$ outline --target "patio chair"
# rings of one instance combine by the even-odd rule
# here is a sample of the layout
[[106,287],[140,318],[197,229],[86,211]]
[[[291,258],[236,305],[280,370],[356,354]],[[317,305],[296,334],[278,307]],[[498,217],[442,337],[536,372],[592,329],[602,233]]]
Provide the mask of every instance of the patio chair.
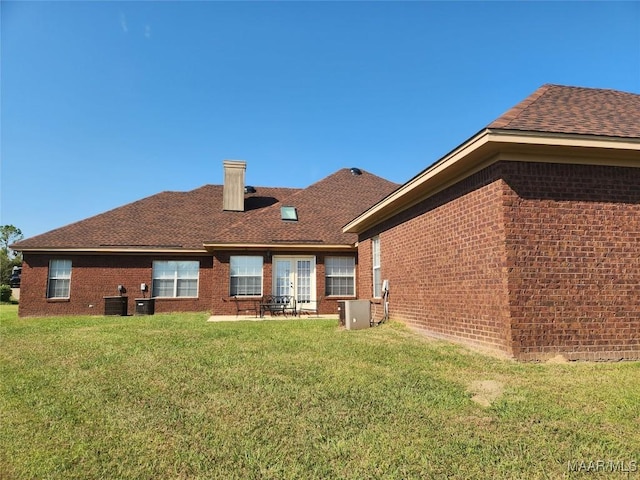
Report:
[[257,319],[259,312],[259,300],[255,299],[245,299],[234,296],[233,299],[235,303],[236,307],[236,317],[241,313],[245,313],[253,312]]
[[278,296],[274,295],[265,295],[260,304],[260,313],[261,317],[264,316],[264,313],[269,312],[271,316],[282,314],[286,316],[288,313],[292,313],[295,317],[296,313],[296,303],[294,297],[287,295],[282,295]]
[[298,315],[300,316],[303,314],[310,314],[308,315],[315,314],[319,318],[319,306],[321,301],[323,297],[322,296],[317,299],[313,301],[304,301],[298,302]]

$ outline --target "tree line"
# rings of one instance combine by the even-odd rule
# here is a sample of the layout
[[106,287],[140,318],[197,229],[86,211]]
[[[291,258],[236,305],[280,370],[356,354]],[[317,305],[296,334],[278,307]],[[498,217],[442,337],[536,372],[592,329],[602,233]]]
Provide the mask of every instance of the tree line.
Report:
[[22,265],[22,254],[14,251],[9,248],[10,245],[22,239],[23,237],[21,230],[13,225],[1,225],[0,230],[0,284],[8,286],[13,267]]

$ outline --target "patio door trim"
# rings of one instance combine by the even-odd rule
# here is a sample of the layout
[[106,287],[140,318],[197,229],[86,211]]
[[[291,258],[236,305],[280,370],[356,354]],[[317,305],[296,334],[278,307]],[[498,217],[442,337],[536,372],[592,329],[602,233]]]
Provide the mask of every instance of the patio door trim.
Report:
[[[316,301],[316,256],[312,255],[274,255],[272,258],[272,294],[279,295],[277,294],[285,295],[283,294],[293,295],[299,303],[300,296],[306,294],[307,287],[310,302]],[[278,278],[279,273],[278,266],[279,261],[289,261],[289,276],[292,289],[286,293],[279,291]],[[309,278],[298,278],[300,272],[298,271],[299,261],[309,261],[310,265]],[[309,284],[304,284],[308,280]]]

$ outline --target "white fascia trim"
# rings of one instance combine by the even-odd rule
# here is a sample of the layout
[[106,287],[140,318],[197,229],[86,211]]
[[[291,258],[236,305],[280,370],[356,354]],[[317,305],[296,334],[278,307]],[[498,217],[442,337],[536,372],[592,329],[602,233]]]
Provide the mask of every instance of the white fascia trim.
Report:
[[487,135],[487,131],[483,131],[475,136],[424,171],[413,178],[393,192],[381,201],[343,227],[343,232],[348,233],[356,233],[360,225],[367,220],[392,204],[398,201],[409,192],[417,189],[424,184],[440,173],[448,169],[454,164],[474,151],[487,144],[488,140]]
[[[546,133],[505,130],[492,130],[486,129],[476,135],[400,187],[378,203],[343,227],[343,233],[357,233],[378,223],[415,204],[415,201],[402,202],[404,197],[426,185],[432,184],[428,189],[430,195],[438,192],[456,182],[500,160],[514,160],[615,166],[640,167],[640,157],[636,157],[636,152],[640,152],[640,139],[603,137]],[[519,158],[511,154],[501,154],[500,149],[509,149],[509,146],[540,147],[548,148],[559,147],[577,148],[582,152],[590,150],[625,156],[627,158],[615,159],[607,158],[601,153],[590,158],[582,156],[556,156],[545,158],[523,155]],[[445,183],[438,184],[436,177],[454,169],[455,165],[459,167],[460,172],[453,172],[451,176],[445,176]],[[468,159],[474,159],[475,165],[464,165]],[[387,211],[377,220],[372,222],[372,217]],[[399,207],[393,208],[394,203]]]
[[213,250],[298,250],[312,250],[316,251],[327,250],[335,251],[340,250],[355,250],[357,247],[353,244],[320,244],[298,243],[284,243],[280,244],[272,243],[255,244],[237,243],[205,243],[204,246],[208,251]]
[[205,255],[209,252],[203,249],[170,249],[130,248],[93,248],[89,249],[85,248],[27,248],[15,250],[25,253],[58,253],[93,254],[170,254]]
[[486,131],[490,137],[490,141],[494,141],[502,143],[511,143],[529,145],[552,146],[560,146],[590,148],[594,148],[606,150],[624,151],[627,150],[640,152],[640,138],[611,137],[599,136],[590,136],[575,134],[546,133],[495,129]]

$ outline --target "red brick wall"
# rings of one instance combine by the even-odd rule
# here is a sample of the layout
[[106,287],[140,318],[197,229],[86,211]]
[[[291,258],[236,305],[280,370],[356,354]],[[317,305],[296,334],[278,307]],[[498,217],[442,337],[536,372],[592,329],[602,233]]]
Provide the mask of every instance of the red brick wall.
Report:
[[[229,279],[230,257],[234,255],[255,255],[263,257],[263,294],[268,294],[272,292],[273,276],[272,256],[262,252],[241,252],[215,251],[214,256],[214,268],[216,279],[216,285],[211,308],[214,315],[236,315],[235,305],[229,295],[230,288]],[[337,301],[344,297],[325,297],[325,276],[324,257],[329,256],[338,256],[342,255],[357,256],[357,252],[349,253],[339,253],[325,254],[316,252],[312,253],[301,251],[281,251],[272,255],[291,256],[316,256],[316,298],[322,298],[319,307],[319,314],[338,314]]]
[[359,247],[360,271],[358,283],[359,298],[371,296],[371,237],[379,233],[381,239],[382,277],[390,279],[390,316],[436,336],[496,348],[523,360],[545,359],[560,354],[570,359],[639,359],[640,353],[640,169],[542,163],[500,162],[428,199],[361,236]]
[[[206,311],[216,315],[235,315],[237,309],[229,297],[229,262],[230,252],[217,252],[213,255],[180,257],[170,256],[130,255],[49,255],[25,253],[24,257],[19,312],[20,316],[100,315],[104,313],[104,296],[118,296],[117,285],[122,284],[127,289],[128,313],[135,313],[135,298],[141,298],[140,283],[146,283],[151,289],[152,279],[152,264],[154,260],[168,260],[191,259],[200,261],[199,290],[198,298],[155,298],[155,311],[159,313],[166,312]],[[71,294],[68,300],[50,300],[46,299],[49,260],[53,258],[72,260]],[[316,253],[316,298],[324,297],[325,283],[324,254]],[[272,270],[271,257],[263,252],[244,254],[262,255],[264,259],[263,270],[263,293],[272,292]],[[319,312],[325,314],[336,314],[338,297],[325,297],[319,305]],[[281,252],[282,255],[308,256],[309,252]],[[356,251],[352,253],[332,253],[331,256],[342,255],[356,256]]]
[[212,304],[211,311],[213,315],[236,315],[236,308],[230,296],[230,256],[237,255],[263,256],[263,292],[271,291],[271,283],[272,273],[271,264],[267,257],[266,253],[260,252],[244,252],[240,253],[232,252],[216,251],[213,255],[213,267],[216,274],[216,286],[212,300]]
[[[371,308],[373,320],[378,321],[382,320],[381,300],[372,298],[373,294],[373,275],[372,268],[373,264],[372,249],[372,243],[370,239],[365,241],[361,241],[358,245],[358,257],[356,289],[357,299],[369,299],[374,303]],[[381,263],[381,270],[384,279],[389,277],[384,276],[386,271],[384,267],[384,263]]]
[[497,168],[490,168],[424,201],[361,237],[359,247],[360,274],[358,278],[359,296],[366,299],[372,295],[371,262],[371,235],[380,235],[382,277],[390,280],[390,316],[438,337],[460,340],[501,350],[509,350],[507,288],[505,270],[504,230],[502,205],[504,186],[497,176]]
[[[60,255],[54,256],[29,253],[24,254],[19,316],[45,316],[86,314],[91,315],[102,315],[104,311],[104,296],[118,296],[117,285],[122,284],[127,289],[128,305],[128,313],[132,315],[135,311],[135,298],[141,298],[140,283],[146,283],[151,289],[152,279],[152,260],[167,260],[186,259],[182,257],[129,255]],[[209,256],[187,258],[200,261],[199,298],[169,299],[155,299],[155,312],[192,311],[208,311],[211,307],[213,277],[212,260]],[[52,258],[67,259],[72,261],[71,287],[69,300],[50,300],[46,299],[49,261]]]
[[508,184],[508,199],[505,210],[507,221],[507,251],[514,354],[520,359],[541,359],[560,354],[571,359],[640,359],[640,169],[595,166],[524,163],[509,162],[502,165],[503,176]]

